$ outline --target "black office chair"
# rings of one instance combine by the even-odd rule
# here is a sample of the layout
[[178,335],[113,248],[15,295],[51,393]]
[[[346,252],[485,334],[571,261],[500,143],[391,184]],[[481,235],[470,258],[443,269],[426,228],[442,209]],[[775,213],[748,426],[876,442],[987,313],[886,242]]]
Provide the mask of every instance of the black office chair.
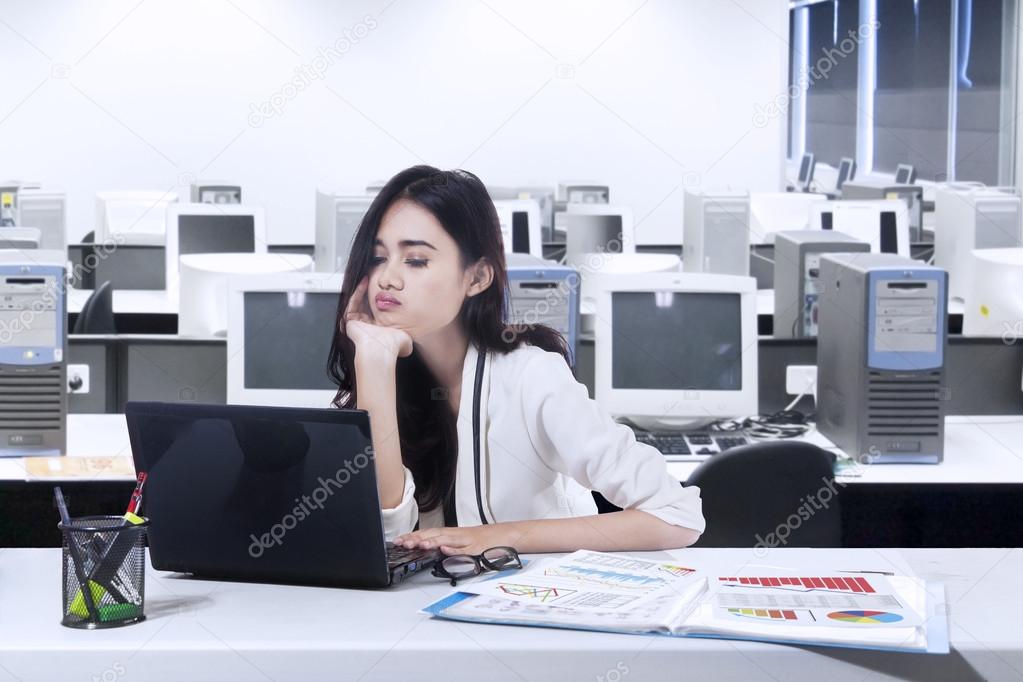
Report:
[[833,473],[834,455],[811,444],[797,441],[780,440],[756,443],[731,449],[704,462],[692,473],[684,485],[700,486],[706,529],[695,547],[841,547],[841,487],[836,486]]
[[116,334],[113,306],[113,289],[109,281],[99,286],[87,300],[84,305],[75,322],[72,333],[77,334]]

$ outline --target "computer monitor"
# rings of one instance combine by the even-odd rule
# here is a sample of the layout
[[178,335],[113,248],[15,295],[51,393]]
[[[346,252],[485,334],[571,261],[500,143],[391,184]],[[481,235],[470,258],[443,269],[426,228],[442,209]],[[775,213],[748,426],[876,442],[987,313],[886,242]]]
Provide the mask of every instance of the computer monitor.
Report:
[[[941,205],[943,223],[942,227],[950,227],[956,231],[954,249],[949,259],[942,253],[942,261],[949,274],[949,289],[951,298],[964,299],[971,279],[974,262],[972,251],[976,249],[1009,249],[1023,246],[1023,221],[1021,217],[1021,198],[1018,190],[1012,187],[999,188],[984,187],[973,189],[955,196]],[[936,244],[936,250],[948,244]]]
[[589,253],[635,253],[635,242],[633,216],[631,209],[627,207],[607,204],[569,204],[566,214],[566,246],[565,263],[583,269]]
[[109,280],[114,290],[166,290],[166,259],[164,247],[149,245],[121,245],[114,249],[105,249],[101,246],[95,246],[91,252],[94,257],[86,259],[84,264],[95,263],[92,288],[97,288]]
[[598,293],[595,339],[595,399],[614,417],[627,419],[642,428],[691,427],[722,419],[755,415],[758,411],[758,397],[756,284],[754,278],[713,274],[671,273],[621,276]]
[[965,201],[960,195],[968,193],[973,190],[985,186],[980,182],[953,182],[937,184],[934,189],[934,222],[933,226],[934,234],[934,264],[948,271],[953,267],[953,263],[957,250],[957,241],[960,230],[958,222],[959,216],[955,203]]
[[862,200],[851,200],[831,201],[815,204],[810,207],[810,229],[836,230],[871,245],[871,253],[895,253],[906,258],[910,258],[910,236],[908,215],[905,202],[897,199],[872,201]]
[[228,327],[227,312],[227,299],[228,281],[234,275],[261,275],[271,282],[282,273],[295,272],[308,272],[312,270],[312,258],[306,255],[290,254],[265,254],[226,253],[222,254],[190,254],[181,257],[180,287],[180,301],[178,319],[178,335],[204,336],[225,335]]
[[856,172],[856,163],[854,159],[847,157],[843,157],[840,161],[835,187],[836,191],[841,191],[844,184],[848,181],[854,180]]
[[315,269],[319,272],[343,272],[346,268],[353,239],[361,223],[373,200],[373,196],[355,195],[346,195],[329,191],[317,190],[316,199],[315,232]]
[[94,229],[94,242],[101,243],[156,245],[162,246],[166,243],[167,207],[177,202],[177,193],[170,191],[106,191],[97,193],[95,205],[96,213]]
[[183,204],[173,203],[166,207],[166,277],[169,292],[177,289],[180,256],[195,254],[222,253],[248,253],[265,254],[267,250],[267,239],[263,207],[248,205],[228,205],[195,203]]
[[332,342],[343,273],[282,273],[271,276],[240,276],[231,279],[228,292],[228,363],[227,382],[229,403],[240,404],[328,408],[338,389],[327,373],[327,359]]
[[681,259],[678,255],[663,253],[607,253],[603,254],[590,254],[580,265],[576,266],[581,281],[580,292],[580,332],[592,336],[594,329],[594,318],[596,313],[598,293],[604,288],[614,283],[620,276],[654,273],[681,273]]
[[809,191],[813,179],[816,163],[814,154],[810,153],[804,153],[800,163],[799,171],[797,180],[798,182],[798,188],[802,191]]
[[846,181],[840,197],[845,200],[871,200],[898,199],[906,203],[911,241],[920,241],[923,223],[923,187],[915,184],[898,184],[886,183],[868,180]]
[[744,190],[687,190],[685,194],[683,229],[683,270],[687,272],[701,272],[745,276],[749,275],[750,231],[751,202],[749,193]]
[[558,183],[556,195],[558,201],[569,203],[587,203],[606,204],[610,203],[610,190],[608,185],[589,181],[564,181]]
[[767,193],[758,192],[750,194],[750,244],[774,244],[775,234],[780,231],[803,230],[808,229],[810,217],[810,205],[827,201],[827,195],[812,193],[773,192]]
[[1010,343],[1023,338],[1023,248],[1006,248],[1002,249],[974,249],[971,253],[974,262],[964,298],[963,335],[998,337]]
[[910,164],[899,164],[896,169],[895,176],[895,184],[913,184],[916,180],[916,171],[914,166]]
[[222,181],[207,180],[193,183],[190,188],[190,199],[192,203],[231,204],[242,204],[242,189],[240,185]]
[[538,202],[527,199],[519,200],[497,200],[493,202],[497,211],[501,228],[506,253],[523,253],[530,254],[538,258],[542,258],[542,235],[541,210]]

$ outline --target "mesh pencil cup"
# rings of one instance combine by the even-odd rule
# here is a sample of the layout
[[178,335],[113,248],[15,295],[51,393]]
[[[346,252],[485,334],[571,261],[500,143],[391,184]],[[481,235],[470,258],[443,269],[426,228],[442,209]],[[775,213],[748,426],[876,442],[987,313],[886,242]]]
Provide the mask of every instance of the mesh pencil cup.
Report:
[[147,519],[137,524],[127,523],[121,516],[88,516],[71,519],[69,526],[59,522],[58,527],[62,533],[62,624],[69,627],[91,629],[123,626],[144,620],[145,533],[149,523]]

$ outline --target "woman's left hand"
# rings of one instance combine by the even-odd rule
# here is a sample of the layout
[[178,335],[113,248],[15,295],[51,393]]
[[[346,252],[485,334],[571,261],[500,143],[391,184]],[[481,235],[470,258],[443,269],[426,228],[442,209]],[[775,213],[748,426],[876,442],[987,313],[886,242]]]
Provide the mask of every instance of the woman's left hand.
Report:
[[394,541],[396,545],[408,548],[439,549],[446,555],[457,554],[470,554],[477,555],[492,547],[512,544],[501,524],[489,524],[480,526],[431,528],[405,534],[397,537]]

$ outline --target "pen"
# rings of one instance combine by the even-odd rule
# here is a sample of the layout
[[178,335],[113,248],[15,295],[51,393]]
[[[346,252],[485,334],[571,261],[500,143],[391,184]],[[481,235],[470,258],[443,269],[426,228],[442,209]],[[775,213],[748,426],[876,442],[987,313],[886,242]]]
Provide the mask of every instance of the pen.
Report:
[[[100,619],[93,597],[93,590],[89,587],[90,583],[86,578],[81,556],[78,551],[78,547],[72,531],[71,520],[61,488],[58,486],[54,488],[54,494],[62,524],[68,533],[67,540],[68,547],[77,580],[79,584],[79,589],[69,608],[69,612],[81,616],[90,615],[97,623]],[[87,611],[83,614],[79,604],[79,596],[83,600]]]

